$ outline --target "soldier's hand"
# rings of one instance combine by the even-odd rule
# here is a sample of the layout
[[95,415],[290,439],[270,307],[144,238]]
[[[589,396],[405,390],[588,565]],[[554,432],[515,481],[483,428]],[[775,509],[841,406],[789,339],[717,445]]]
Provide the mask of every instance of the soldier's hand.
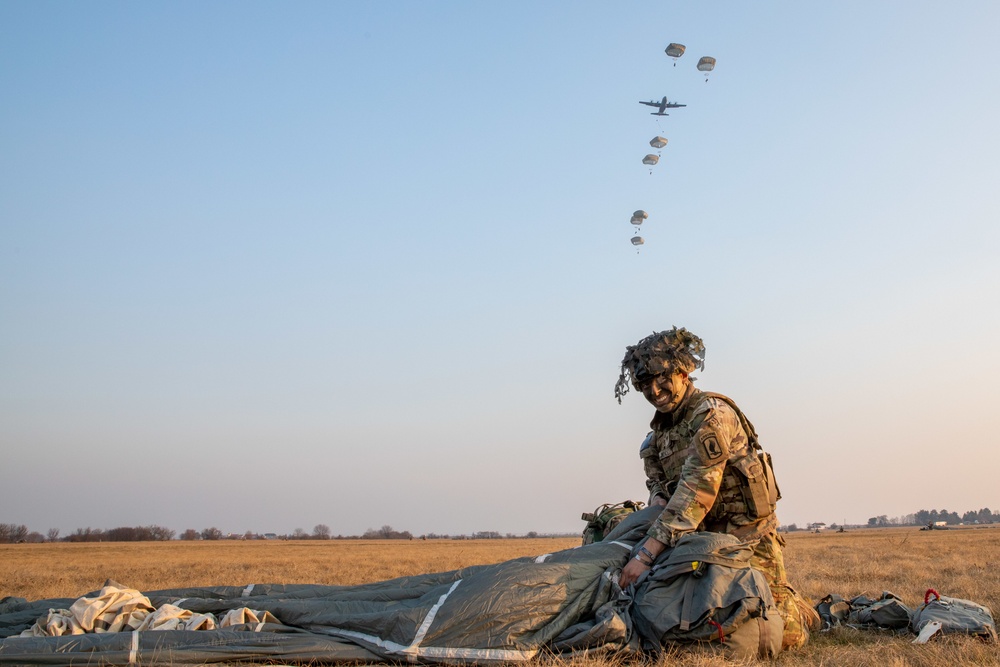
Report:
[[619,581],[620,588],[624,589],[636,581],[642,574],[650,569],[650,566],[645,565],[641,562],[633,558],[629,560],[627,565],[623,569]]

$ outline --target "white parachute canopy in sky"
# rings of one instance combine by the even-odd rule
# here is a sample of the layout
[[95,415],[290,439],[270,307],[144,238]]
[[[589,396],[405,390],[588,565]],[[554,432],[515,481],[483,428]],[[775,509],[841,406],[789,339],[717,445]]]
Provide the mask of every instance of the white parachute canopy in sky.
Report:
[[676,62],[684,53],[686,47],[682,44],[674,43],[670,43],[665,50],[666,55],[670,57],[674,60],[674,65],[676,68]]
[[716,60],[714,57],[704,56],[699,59],[697,66],[698,71],[704,72],[706,76],[706,83],[708,80],[708,75],[714,68],[716,64]]
[[648,218],[648,214],[643,210],[638,210],[633,213],[630,221],[632,225],[634,225],[638,227],[642,225],[643,221]]
[[668,141],[667,139],[661,136],[657,136],[650,140],[649,145],[657,149],[661,149],[667,145]]

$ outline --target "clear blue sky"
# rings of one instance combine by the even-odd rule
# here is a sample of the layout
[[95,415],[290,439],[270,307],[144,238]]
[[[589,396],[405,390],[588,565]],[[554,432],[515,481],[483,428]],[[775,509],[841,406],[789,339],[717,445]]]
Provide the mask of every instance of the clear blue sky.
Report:
[[[289,532],[322,523],[345,535],[387,525],[417,533],[578,531],[580,514],[603,502],[646,496],[637,451],[652,414],[638,395],[617,406],[612,392],[624,347],[655,330],[684,325],[706,340],[707,364],[698,386],[729,394],[743,406],[773,456],[784,497],[778,509],[783,523],[859,521],[923,509],[1000,509],[995,377],[1000,373],[1000,233],[998,227],[1000,53],[995,46],[1000,7],[996,2],[519,2],[2,2],[0,12],[0,519],[43,531],[156,523],[176,529]],[[658,121],[636,102],[665,96],[689,105]],[[652,174],[640,161],[656,133],[670,140]],[[629,244],[632,210],[649,211],[640,253]],[[701,54],[719,60],[707,84],[694,67]],[[689,47],[675,68],[663,50],[670,41]]]

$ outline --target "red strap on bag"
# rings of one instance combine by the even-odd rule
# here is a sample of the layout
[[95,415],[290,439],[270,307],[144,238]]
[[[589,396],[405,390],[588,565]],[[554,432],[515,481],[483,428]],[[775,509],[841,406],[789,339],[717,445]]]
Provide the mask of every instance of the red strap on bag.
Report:
[[723,628],[720,623],[710,620],[709,619],[708,623],[718,628],[719,635],[719,639],[720,643],[725,643],[725,637],[724,633]]

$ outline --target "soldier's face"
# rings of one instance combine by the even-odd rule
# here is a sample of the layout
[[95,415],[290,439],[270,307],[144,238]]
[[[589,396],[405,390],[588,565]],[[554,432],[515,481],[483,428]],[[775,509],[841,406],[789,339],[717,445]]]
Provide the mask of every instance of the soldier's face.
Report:
[[637,389],[641,391],[647,400],[657,411],[667,413],[673,412],[682,401],[686,391],[688,382],[687,374],[679,371],[671,374],[661,374],[651,380],[636,385]]

